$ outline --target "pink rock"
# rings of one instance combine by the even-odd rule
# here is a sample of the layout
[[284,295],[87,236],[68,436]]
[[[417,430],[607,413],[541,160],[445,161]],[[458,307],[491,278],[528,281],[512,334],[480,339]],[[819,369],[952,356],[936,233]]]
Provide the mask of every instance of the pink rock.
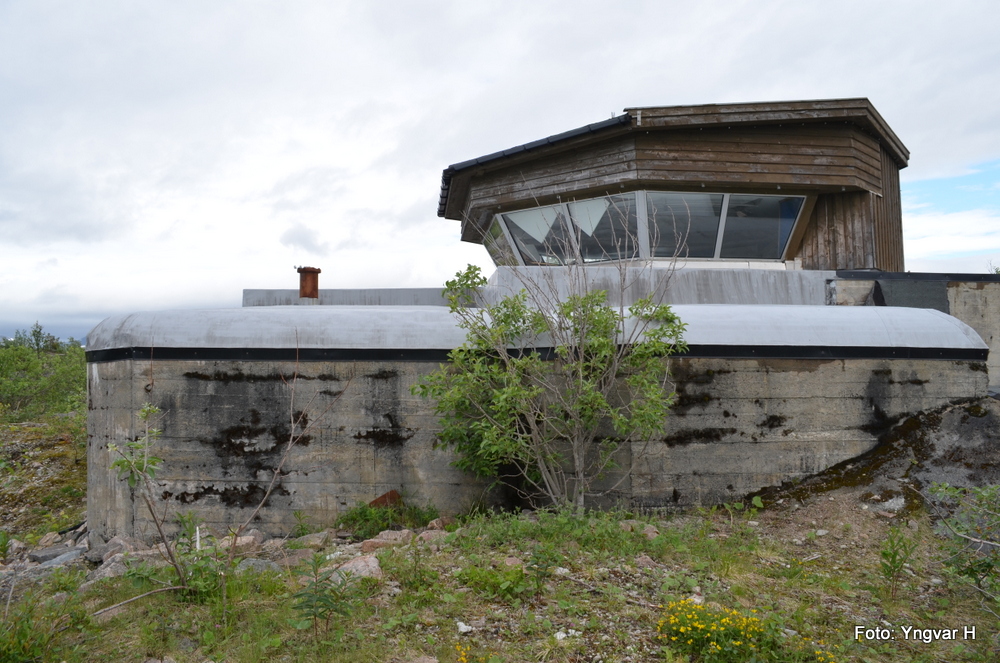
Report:
[[657,565],[653,559],[643,553],[642,555],[637,556],[635,561],[636,565],[641,568],[655,568]]
[[384,547],[402,545],[409,543],[413,537],[413,531],[406,529],[398,531],[390,530],[382,531],[372,539],[362,542],[361,549],[363,553],[369,553]]
[[455,523],[456,522],[455,518],[448,516],[443,516],[430,521],[427,526],[427,530],[444,530],[447,526]]
[[338,571],[342,574],[350,574],[350,576],[355,578],[362,577],[368,577],[380,579],[384,576],[378,560],[374,555],[362,555],[347,562],[338,567]]
[[417,542],[427,543],[439,540],[447,537],[448,533],[442,530],[426,530],[417,536]]

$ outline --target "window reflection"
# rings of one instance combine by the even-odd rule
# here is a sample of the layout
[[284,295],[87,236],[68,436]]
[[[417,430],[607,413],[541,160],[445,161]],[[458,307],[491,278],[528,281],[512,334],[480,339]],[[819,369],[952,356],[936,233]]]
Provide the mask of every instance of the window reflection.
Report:
[[637,218],[635,208],[635,194],[626,194],[569,203],[568,208],[575,230],[574,234],[580,249],[582,258],[584,263],[611,260],[631,259],[638,257]]
[[[780,260],[805,200],[804,196],[790,196],[646,191],[637,193],[620,194],[500,214],[495,217],[484,236],[484,244],[497,265],[518,265],[518,255],[525,265],[563,265],[579,261],[586,263],[640,258],[641,254],[636,204],[644,194],[649,246],[651,258],[716,258]],[[504,223],[513,247],[504,233]]]
[[673,257],[710,258],[714,257],[723,202],[723,194],[675,193],[647,192],[647,213],[652,257]]
[[500,223],[497,219],[494,219],[487,231],[484,240],[484,244],[494,263],[499,266],[513,266],[519,264],[505,236]]
[[731,195],[729,204],[720,258],[775,259],[780,258],[802,204],[802,198],[794,197]]
[[550,206],[521,211],[502,214],[508,225],[508,229],[526,265],[562,265],[572,261],[576,254],[567,231],[566,221],[559,206]]

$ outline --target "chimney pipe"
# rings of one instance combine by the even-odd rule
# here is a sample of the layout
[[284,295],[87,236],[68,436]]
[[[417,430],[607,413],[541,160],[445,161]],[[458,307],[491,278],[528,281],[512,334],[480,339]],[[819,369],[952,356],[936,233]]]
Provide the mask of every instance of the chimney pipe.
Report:
[[300,275],[299,298],[308,298],[319,299],[318,273],[321,273],[321,269],[313,267],[300,267],[296,269]]

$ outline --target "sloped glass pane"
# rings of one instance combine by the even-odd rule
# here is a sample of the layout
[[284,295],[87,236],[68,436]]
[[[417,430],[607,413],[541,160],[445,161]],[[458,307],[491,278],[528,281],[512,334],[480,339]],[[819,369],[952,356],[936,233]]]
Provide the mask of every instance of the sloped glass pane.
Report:
[[495,217],[488,230],[484,239],[484,244],[495,264],[499,266],[514,266],[518,264],[516,257],[505,236],[499,220]]
[[647,192],[647,213],[652,257],[709,258],[714,257],[723,200],[723,194],[681,193]]
[[571,262],[574,252],[567,231],[565,220],[559,206],[550,206],[501,214],[506,223],[509,231],[526,265],[559,265]]
[[635,195],[631,193],[569,203],[568,208],[584,263],[612,260],[631,259],[638,256],[637,219],[635,208]]
[[780,259],[787,241],[804,199],[799,197],[740,195],[731,195],[728,207],[725,230],[720,256],[722,258],[767,259]]

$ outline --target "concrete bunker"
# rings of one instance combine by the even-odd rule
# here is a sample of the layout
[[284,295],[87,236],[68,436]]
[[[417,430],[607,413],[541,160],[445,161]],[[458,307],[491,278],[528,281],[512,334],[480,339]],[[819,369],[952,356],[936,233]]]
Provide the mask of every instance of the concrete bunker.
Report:
[[[444,173],[439,214],[462,221],[462,239],[486,244],[498,267],[488,287],[501,294],[527,275],[544,273],[551,288],[561,289],[573,270],[585,270],[588,287],[613,291],[621,269],[636,276],[618,297],[626,302],[656,291],[688,324],[689,353],[669,360],[682,397],[652,449],[625,448],[638,462],[610,500],[634,506],[685,506],[729,500],[784,481],[803,478],[870,450],[893,423],[911,413],[985,395],[990,388],[991,346],[1000,340],[1000,279],[942,274],[948,308],[942,311],[939,293],[921,294],[920,279],[904,274],[897,174],[909,153],[866,99],[628,110],[621,117],[451,166]],[[436,425],[432,404],[410,394],[410,387],[439,365],[464,338],[436,288],[347,290],[319,289],[316,268],[299,268],[310,287],[297,290],[245,290],[242,309],[138,313],[106,319],[88,335],[89,438],[88,521],[101,535],[147,535],[151,524],[126,485],[112,474],[109,447],[141,435],[135,412],[147,400],[163,410],[159,502],[191,511],[218,530],[242,521],[262,496],[298,412],[314,424],[292,450],[256,526],[276,535],[291,530],[296,510],[318,523],[329,523],[344,509],[394,489],[416,502],[454,513],[483,498],[486,485],[451,466],[451,454],[434,446]],[[667,206],[701,211],[684,232],[691,246],[657,222]],[[669,288],[661,289],[660,270],[670,270]],[[918,285],[903,287],[874,287],[894,280]]]

